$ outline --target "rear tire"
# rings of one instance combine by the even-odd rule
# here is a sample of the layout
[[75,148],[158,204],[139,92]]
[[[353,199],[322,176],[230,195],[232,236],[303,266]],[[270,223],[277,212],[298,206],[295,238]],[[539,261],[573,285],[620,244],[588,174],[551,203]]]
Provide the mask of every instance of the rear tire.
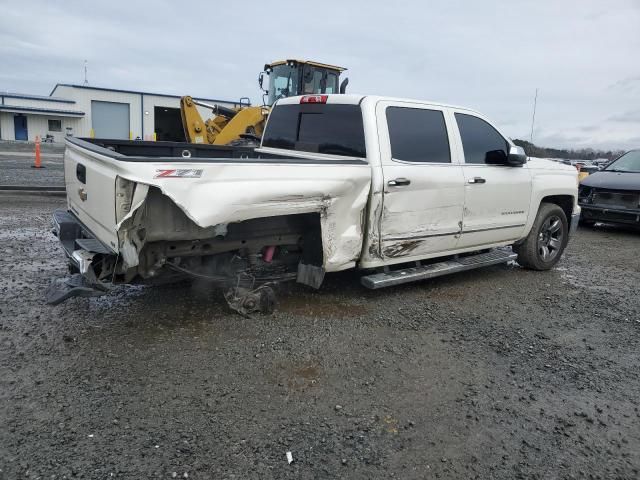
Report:
[[562,208],[555,204],[547,203],[542,203],[538,211],[536,218],[530,231],[524,242],[513,248],[518,255],[517,260],[520,265],[526,268],[541,271],[551,269],[559,260],[567,244],[569,231],[567,218]]

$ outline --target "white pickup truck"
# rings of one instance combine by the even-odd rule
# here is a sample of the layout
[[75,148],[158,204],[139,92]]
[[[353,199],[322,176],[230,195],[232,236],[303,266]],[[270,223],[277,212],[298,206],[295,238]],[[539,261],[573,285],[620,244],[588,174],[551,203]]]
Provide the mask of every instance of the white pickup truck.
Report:
[[53,291],[49,299],[54,304],[69,296],[107,290],[112,283],[135,283],[191,277],[206,279],[223,287],[230,306],[243,313],[273,308],[272,283],[293,279],[318,289],[325,273],[354,268],[363,270],[362,285],[377,288],[515,260],[523,267],[547,271],[557,263],[579,218],[577,169],[546,160],[530,159],[482,115],[468,109],[414,100],[355,95],[312,95],[278,100],[271,113],[259,148],[213,146],[165,142],[145,142],[67,138],[64,159],[68,209],[54,212],[54,229],[77,275],[66,282],[66,290]]

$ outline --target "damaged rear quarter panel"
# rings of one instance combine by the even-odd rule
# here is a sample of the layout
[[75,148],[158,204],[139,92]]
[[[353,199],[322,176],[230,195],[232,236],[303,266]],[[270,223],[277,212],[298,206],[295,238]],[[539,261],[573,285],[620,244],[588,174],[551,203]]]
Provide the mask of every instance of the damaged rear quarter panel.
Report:
[[203,228],[261,217],[318,212],[321,219],[325,271],[335,271],[352,267],[362,248],[362,213],[366,205],[370,183],[370,167],[366,164],[323,164],[320,159],[317,164],[273,163],[191,163],[180,163],[180,168],[195,168],[203,170],[201,178],[154,178],[158,170],[176,168],[172,163],[130,162],[117,161],[118,175],[129,180],[158,188],[178,206],[194,223]]

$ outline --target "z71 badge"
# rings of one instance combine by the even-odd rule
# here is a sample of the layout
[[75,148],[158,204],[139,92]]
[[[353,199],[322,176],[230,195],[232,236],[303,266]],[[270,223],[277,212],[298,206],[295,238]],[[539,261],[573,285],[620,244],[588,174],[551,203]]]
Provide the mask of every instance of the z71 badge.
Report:
[[202,175],[203,169],[157,169],[154,178],[200,178]]

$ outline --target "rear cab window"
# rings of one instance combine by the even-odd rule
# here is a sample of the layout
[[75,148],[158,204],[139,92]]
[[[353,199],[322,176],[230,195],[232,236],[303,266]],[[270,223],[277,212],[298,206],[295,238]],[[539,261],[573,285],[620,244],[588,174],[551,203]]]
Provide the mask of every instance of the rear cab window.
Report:
[[262,142],[262,147],[362,158],[366,158],[365,139],[362,112],[359,105],[349,104],[292,104],[288,103],[275,106],[269,116]]

